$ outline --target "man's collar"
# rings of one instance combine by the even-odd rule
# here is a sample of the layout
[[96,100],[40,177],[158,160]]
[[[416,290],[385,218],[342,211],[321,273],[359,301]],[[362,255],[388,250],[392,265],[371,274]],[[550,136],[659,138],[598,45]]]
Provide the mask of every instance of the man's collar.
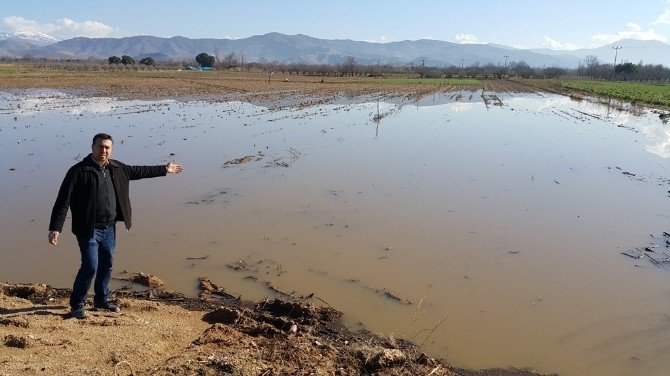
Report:
[[101,166],[95,158],[94,158],[92,153],[88,155],[90,155],[90,158],[94,165],[99,168],[104,170],[105,168],[109,166],[109,158],[107,161],[104,165]]

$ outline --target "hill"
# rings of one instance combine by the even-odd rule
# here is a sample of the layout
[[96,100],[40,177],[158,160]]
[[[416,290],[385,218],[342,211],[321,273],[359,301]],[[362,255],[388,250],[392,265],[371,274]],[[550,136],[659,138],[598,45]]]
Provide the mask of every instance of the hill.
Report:
[[105,59],[113,55],[119,56],[128,55],[137,58],[148,56],[158,60],[192,61],[197,54],[204,52],[223,58],[233,52],[237,59],[249,62],[268,62],[310,64],[341,64],[349,57],[353,57],[361,64],[387,64],[396,65],[423,64],[434,66],[487,64],[502,65],[522,61],[536,67],[558,66],[575,69],[587,55],[596,55],[601,62],[613,62],[615,45],[623,48],[618,51],[618,61],[623,61],[665,64],[670,61],[670,45],[657,41],[644,41],[628,39],[594,49],[563,50],[537,49],[521,49],[495,44],[462,44],[426,39],[385,43],[377,43],[361,41],[320,39],[301,34],[289,35],[278,33],[270,33],[241,39],[194,39],[178,36],[167,38],[151,36],[136,36],[121,38],[92,38],[78,37],[58,42],[46,35],[0,35],[0,57],[19,58],[28,55],[35,58],[60,59]]

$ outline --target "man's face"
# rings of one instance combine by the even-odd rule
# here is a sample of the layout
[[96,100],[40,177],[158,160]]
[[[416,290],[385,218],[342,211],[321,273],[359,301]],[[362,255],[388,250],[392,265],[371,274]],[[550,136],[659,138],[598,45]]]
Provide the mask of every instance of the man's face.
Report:
[[112,154],[113,144],[112,140],[106,140],[98,138],[96,139],[96,143],[92,145],[92,153],[95,160],[101,165],[106,163]]

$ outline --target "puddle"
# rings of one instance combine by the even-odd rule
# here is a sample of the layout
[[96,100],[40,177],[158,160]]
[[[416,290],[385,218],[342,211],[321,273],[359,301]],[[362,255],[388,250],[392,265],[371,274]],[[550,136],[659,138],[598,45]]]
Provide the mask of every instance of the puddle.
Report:
[[347,322],[387,336],[412,338],[433,355],[463,367],[527,367],[563,375],[666,375],[670,367],[670,271],[621,255],[621,251],[649,244],[651,235],[670,230],[670,127],[648,111],[621,111],[610,106],[549,94],[497,94],[496,98],[480,92],[429,96],[419,101],[353,102],[280,109],[239,102],[118,101],[110,98],[82,99],[51,91],[0,93],[0,232],[0,276],[8,282],[37,282],[69,287],[77,270],[79,257],[68,219],[58,247],[47,245],[47,226],[54,199],[67,168],[88,154],[91,136],[99,132],[111,133],[116,141],[113,157],[130,164],[162,164],[173,157],[187,168],[183,175],[133,182],[131,190],[134,216],[132,232],[120,231],[114,271],[143,272],[162,278],[166,288],[195,294],[199,276],[205,276],[231,293],[251,300],[281,293],[317,298],[345,312]]

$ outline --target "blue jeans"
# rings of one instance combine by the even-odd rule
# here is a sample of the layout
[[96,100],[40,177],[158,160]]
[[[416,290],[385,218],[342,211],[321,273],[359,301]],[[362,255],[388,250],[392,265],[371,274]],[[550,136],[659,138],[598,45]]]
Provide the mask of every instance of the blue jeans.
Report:
[[94,293],[95,291],[94,304],[99,305],[106,302],[110,294],[108,286],[111,276],[113,261],[113,256],[116,240],[116,233],[115,226],[111,226],[103,229],[96,228],[92,237],[83,237],[77,236],[77,239],[81,255],[81,265],[74,282],[72,293],[70,299],[70,304],[73,309],[81,308],[85,305],[87,293],[95,274]]

